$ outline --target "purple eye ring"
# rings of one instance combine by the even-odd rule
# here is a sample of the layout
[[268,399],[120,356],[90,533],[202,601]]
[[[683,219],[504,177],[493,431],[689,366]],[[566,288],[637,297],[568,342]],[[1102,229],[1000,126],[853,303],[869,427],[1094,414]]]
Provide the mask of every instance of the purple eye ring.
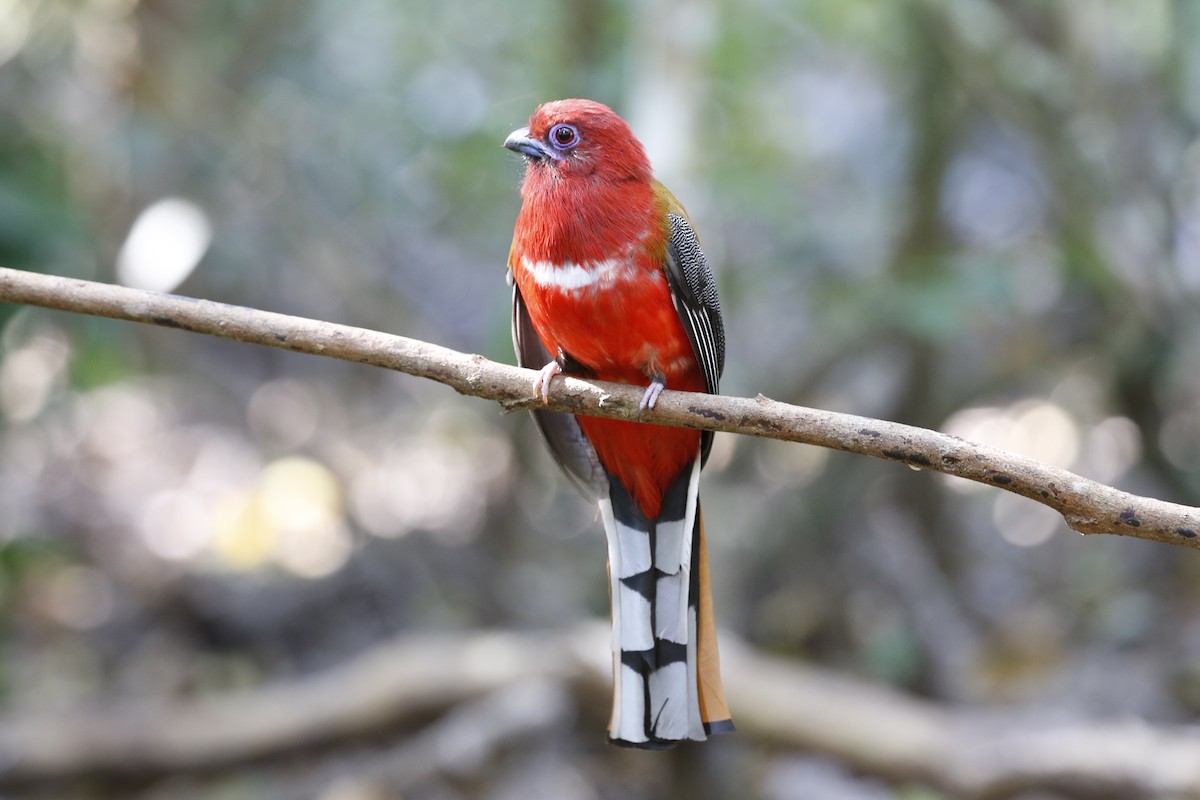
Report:
[[550,129],[548,137],[550,143],[556,150],[565,151],[570,149],[579,143],[579,133],[575,126],[565,123],[560,123],[555,125]]

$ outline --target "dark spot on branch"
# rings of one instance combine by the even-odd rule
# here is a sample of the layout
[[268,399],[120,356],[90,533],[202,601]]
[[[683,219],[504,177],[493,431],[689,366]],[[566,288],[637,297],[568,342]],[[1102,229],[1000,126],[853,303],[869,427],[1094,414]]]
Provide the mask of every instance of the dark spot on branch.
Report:
[[1176,529],[1177,534],[1186,538],[1196,538],[1197,532],[1191,528],[1181,527]]
[[275,333],[274,336],[275,339],[280,342],[287,342],[287,335],[284,333]]
[[1010,485],[1014,480],[1009,476],[999,473],[991,475],[991,481],[999,485]]
[[925,467],[930,467],[931,463],[928,457],[921,453],[917,452],[908,452],[898,449],[890,449],[882,451],[882,455],[890,459]]
[[714,410],[700,408],[693,406],[689,406],[688,411],[694,414],[710,419],[721,421],[725,421],[727,417],[724,413]]
[[185,329],[183,325],[173,318],[169,316],[161,315],[156,315],[151,318],[154,324],[165,327],[180,329]]
[[1132,507],[1126,507],[1121,513],[1117,520],[1119,524],[1125,524],[1134,527],[1140,527],[1141,521],[1136,515]]
[[873,438],[879,438],[882,434],[878,431],[866,428],[858,430],[859,435],[869,436]]
[[1049,490],[1053,495],[1057,497],[1060,493],[1058,488],[1054,482],[1050,482],[1048,485]]
[[951,455],[942,455],[941,460],[944,467],[954,467],[959,466],[960,460],[957,456]]

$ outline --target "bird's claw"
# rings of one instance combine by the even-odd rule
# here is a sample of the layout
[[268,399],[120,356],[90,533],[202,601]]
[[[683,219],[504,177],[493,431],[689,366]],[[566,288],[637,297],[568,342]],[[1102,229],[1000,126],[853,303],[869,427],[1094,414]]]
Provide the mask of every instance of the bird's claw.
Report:
[[646,389],[639,404],[639,410],[643,411],[649,408],[654,408],[658,399],[665,387],[665,378],[661,377],[655,377]]
[[540,394],[544,404],[549,402],[549,391],[551,382],[554,377],[562,373],[562,369],[557,361],[549,361],[539,372],[532,384],[533,393],[535,397]]

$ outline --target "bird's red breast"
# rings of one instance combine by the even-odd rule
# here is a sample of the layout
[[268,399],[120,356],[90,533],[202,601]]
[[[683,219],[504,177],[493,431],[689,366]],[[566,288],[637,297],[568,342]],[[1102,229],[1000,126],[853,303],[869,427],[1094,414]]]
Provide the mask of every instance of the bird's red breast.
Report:
[[[669,225],[667,214],[673,199],[653,178],[642,147],[622,120],[603,105],[573,99],[540,106],[531,119],[528,138],[553,143],[552,135],[567,124],[579,139],[569,157],[530,161],[522,187],[523,205],[517,220],[509,264],[539,336],[550,353],[562,352],[598,379],[646,386],[655,375],[664,376],[667,388],[705,392],[705,381],[673,301],[664,271]],[[579,422],[605,468],[626,486],[650,520],[658,517],[664,490],[696,456],[700,434],[695,431],[583,417]]]

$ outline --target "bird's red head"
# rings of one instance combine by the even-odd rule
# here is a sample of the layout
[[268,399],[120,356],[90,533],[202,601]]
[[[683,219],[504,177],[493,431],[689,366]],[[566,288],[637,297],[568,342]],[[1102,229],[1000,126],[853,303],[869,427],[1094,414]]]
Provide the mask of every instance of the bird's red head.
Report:
[[538,107],[530,118],[528,127],[515,130],[504,143],[506,147],[525,156],[528,163],[527,180],[545,176],[561,180],[577,177],[614,181],[637,180],[649,182],[652,169],[642,147],[624,120],[604,104],[584,99],[565,99],[546,103]]
[[515,130],[507,139],[504,146],[523,155],[528,163],[522,189],[523,202],[514,233],[514,255],[539,261],[581,263],[614,257],[640,242],[658,257],[657,247],[665,250],[666,214],[655,194],[650,165],[642,147],[625,121],[605,105],[589,100],[571,99],[544,103],[533,112],[528,127]]

